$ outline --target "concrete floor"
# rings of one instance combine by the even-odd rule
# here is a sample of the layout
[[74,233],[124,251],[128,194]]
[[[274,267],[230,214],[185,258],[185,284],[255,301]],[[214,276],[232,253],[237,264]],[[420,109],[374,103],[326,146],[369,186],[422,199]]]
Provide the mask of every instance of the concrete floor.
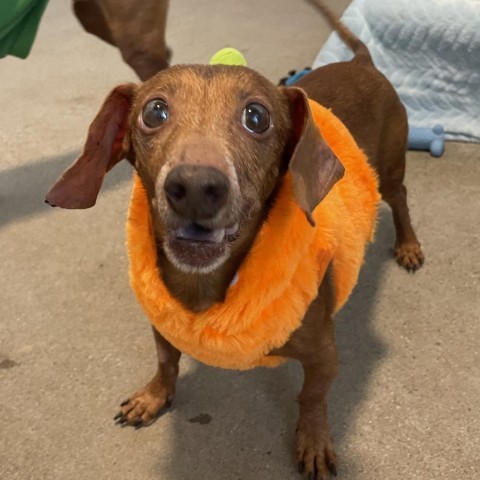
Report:
[[[0,253],[1,263],[0,292],[0,479],[5,480],[56,479],[271,480],[300,478],[294,468],[294,429],[297,413],[295,399],[301,383],[300,367],[292,362],[276,370],[259,369],[241,373],[212,369],[184,357],[174,410],[145,430],[116,427],[112,420],[119,401],[145,383],[154,372],[155,354],[150,329],[128,286],[124,225],[129,195],[130,170],[126,164],[112,171],[95,209],[83,211],[53,210],[43,204],[44,193],[82,146],[89,123],[110,87],[135,78],[114,49],[83,32],[70,12],[69,1],[51,0],[31,56],[25,61],[9,58],[0,61],[0,144]],[[339,478],[360,480],[453,479],[475,480],[480,477],[480,379],[479,375],[480,311],[480,146],[450,143],[441,160],[420,152],[408,154],[408,183],[412,215],[427,258],[425,267],[413,276],[399,269],[391,259],[394,234],[390,213],[383,208],[375,244],[371,247],[359,284],[348,305],[338,317],[338,340],[342,366],[330,396],[330,420],[339,459]],[[214,51],[229,44],[243,50],[251,66],[275,81],[289,70],[310,65],[329,32],[316,10],[301,0],[276,0],[274,11],[270,0],[172,1],[168,34],[176,62],[206,62]],[[193,421],[202,413],[212,420],[204,424]],[[335,2],[338,13],[349,3],[344,0]]]

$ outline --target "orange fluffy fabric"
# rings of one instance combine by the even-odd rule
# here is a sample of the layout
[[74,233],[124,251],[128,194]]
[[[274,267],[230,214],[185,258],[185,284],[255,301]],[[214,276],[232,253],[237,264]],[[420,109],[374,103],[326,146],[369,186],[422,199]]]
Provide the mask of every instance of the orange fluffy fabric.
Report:
[[309,306],[314,299],[329,263],[333,265],[337,311],[343,306],[356,283],[367,243],[372,239],[379,197],[376,176],[345,126],[328,110],[310,101],[313,117],[324,138],[345,167],[346,173],[314,211],[315,229],[308,223],[303,212],[294,201],[289,175],[285,179],[268,219],[262,227],[238,272],[238,282],[229,288],[225,301],[199,313],[192,313],[171,295],[159,275],[147,197],[139,177],[135,175],[127,226],[127,242],[130,260],[130,277],[132,288],[153,326],[176,348],[209,365],[234,369],[247,369],[259,366],[275,366],[286,359],[276,356],[267,356],[271,350],[283,346],[300,325]]

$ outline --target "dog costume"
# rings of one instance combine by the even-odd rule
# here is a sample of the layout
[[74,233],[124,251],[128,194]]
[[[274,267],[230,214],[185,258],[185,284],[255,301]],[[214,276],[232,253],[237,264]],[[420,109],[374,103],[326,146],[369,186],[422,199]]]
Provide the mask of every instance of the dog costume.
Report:
[[200,313],[193,313],[172,296],[162,280],[158,270],[155,244],[147,196],[139,177],[135,174],[127,225],[127,243],[130,262],[130,279],[132,288],[155,329],[176,348],[207,364],[223,368],[247,369],[259,366],[276,366],[286,359],[278,356],[268,356],[269,352],[284,345],[295,330],[299,327],[308,308],[315,298],[328,266],[332,266],[335,291],[335,312],[343,306],[356,283],[367,243],[372,240],[379,197],[376,175],[345,126],[327,109],[310,100],[312,116],[323,137],[345,168],[345,175],[313,211],[316,227],[310,225],[294,199],[290,176],[286,175],[270,213],[238,271],[238,281],[229,287],[225,300]]

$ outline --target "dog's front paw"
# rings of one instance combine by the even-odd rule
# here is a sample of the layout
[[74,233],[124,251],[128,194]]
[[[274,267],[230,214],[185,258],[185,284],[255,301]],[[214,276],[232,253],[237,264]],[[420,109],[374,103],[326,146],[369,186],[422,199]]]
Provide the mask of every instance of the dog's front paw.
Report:
[[166,388],[156,383],[154,378],[149,384],[121,403],[120,410],[114,418],[116,423],[123,426],[128,425],[138,428],[149,425],[170,408],[173,397],[173,392],[169,393]]
[[327,480],[332,475],[337,477],[336,462],[336,458],[328,425],[319,426],[317,422],[313,422],[299,421],[297,432],[297,457],[299,473],[305,473],[307,480]]
[[397,246],[395,250],[396,260],[398,264],[410,272],[414,272],[422,266],[424,262],[424,256],[422,252],[420,244],[417,242],[410,243],[406,243]]

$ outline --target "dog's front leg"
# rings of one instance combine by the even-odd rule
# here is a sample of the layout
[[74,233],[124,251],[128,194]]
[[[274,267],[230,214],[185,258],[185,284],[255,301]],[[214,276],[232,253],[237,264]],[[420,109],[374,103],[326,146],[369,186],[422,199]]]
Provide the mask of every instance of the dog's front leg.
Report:
[[327,420],[327,394],[330,384],[336,374],[337,366],[332,354],[332,359],[321,360],[317,363],[303,365],[305,375],[303,388],[298,398],[299,408],[299,419],[297,427],[297,459],[300,473],[307,472],[307,479],[326,480],[329,476],[329,472],[336,476],[336,457],[330,431]]
[[299,360],[302,364],[304,371],[304,382],[302,390],[298,398],[299,408],[299,417],[296,434],[297,446],[297,459],[299,472],[306,474],[308,480],[325,480],[329,478],[330,473],[336,477],[336,457],[330,431],[327,420],[327,394],[331,383],[338,371],[338,359],[335,341],[335,328],[333,318],[333,290],[329,270],[319,290],[319,295],[310,307],[303,321],[302,325],[291,337],[285,346],[270,353]]
[[120,412],[113,418],[117,423],[122,425],[126,424],[138,427],[149,425],[162,413],[170,407],[175,391],[175,386],[178,373],[178,365],[181,353],[166,340],[153,328],[156,346],[158,361],[158,368],[156,374],[146,386],[134,394],[128,399],[121,403],[121,407]]

